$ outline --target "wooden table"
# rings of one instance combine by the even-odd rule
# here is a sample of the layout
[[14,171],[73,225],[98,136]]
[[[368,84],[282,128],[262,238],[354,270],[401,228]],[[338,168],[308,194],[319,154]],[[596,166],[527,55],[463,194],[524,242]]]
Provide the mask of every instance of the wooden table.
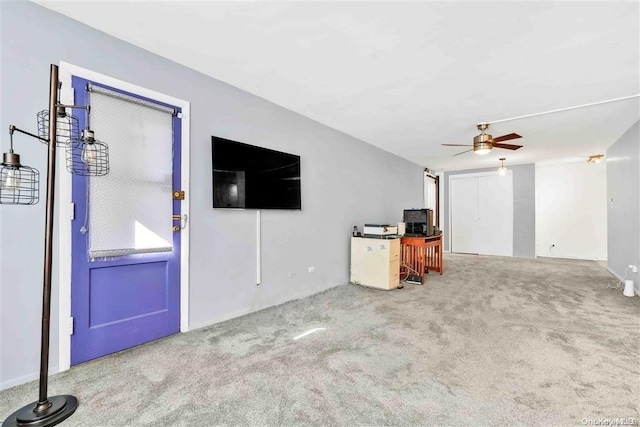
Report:
[[436,236],[422,237],[411,237],[405,236],[401,238],[401,257],[402,263],[407,265],[418,272],[421,277],[428,271],[435,271],[442,275],[443,269],[443,253],[442,234]]

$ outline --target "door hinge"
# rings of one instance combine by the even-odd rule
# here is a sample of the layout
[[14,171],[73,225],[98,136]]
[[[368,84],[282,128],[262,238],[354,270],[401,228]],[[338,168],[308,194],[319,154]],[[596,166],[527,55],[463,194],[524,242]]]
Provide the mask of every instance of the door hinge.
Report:
[[75,218],[75,204],[76,203],[72,202],[70,204],[70,219],[72,222]]
[[173,190],[173,199],[176,200],[184,200],[185,198],[185,191],[179,190]]
[[74,319],[75,318],[71,317],[69,319],[69,334],[72,335],[74,334]]

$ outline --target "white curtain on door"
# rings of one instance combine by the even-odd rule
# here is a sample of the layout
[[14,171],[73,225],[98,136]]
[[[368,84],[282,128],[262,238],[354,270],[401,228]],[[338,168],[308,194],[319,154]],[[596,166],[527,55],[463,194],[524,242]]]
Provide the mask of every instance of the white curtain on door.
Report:
[[93,258],[134,254],[173,251],[172,214],[172,110],[163,111],[143,104],[130,102],[124,97],[91,92],[90,97],[91,110],[90,125],[98,139],[107,143],[109,147],[110,172],[107,176],[90,178],[88,200],[89,256]]

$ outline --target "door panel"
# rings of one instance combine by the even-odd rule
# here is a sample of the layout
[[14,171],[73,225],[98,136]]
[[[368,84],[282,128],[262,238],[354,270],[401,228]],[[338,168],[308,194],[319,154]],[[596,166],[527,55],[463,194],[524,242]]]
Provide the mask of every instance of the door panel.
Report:
[[[97,222],[106,215],[91,215],[89,199],[97,190],[128,194],[110,206],[93,209],[109,209],[108,224],[116,230],[130,229],[134,235],[136,249],[141,235],[146,243],[157,238],[157,234],[150,231],[149,221],[138,217],[129,209],[126,214],[118,214],[132,203],[126,203],[127,197],[136,197],[136,191],[127,190],[127,182],[140,181],[121,169],[136,167],[117,160],[127,155],[128,144],[144,141],[151,151],[148,156],[138,154],[138,168],[151,168],[144,161],[157,159],[158,150],[167,150],[173,161],[171,175],[172,188],[180,188],[180,119],[176,116],[167,118],[171,123],[173,134],[170,138],[163,137],[167,144],[154,144],[153,130],[144,125],[128,127],[138,132],[148,132],[135,138],[115,137],[109,132],[115,124],[110,113],[91,106],[91,126],[97,138],[108,144],[111,164],[109,178],[118,184],[105,186],[103,181],[98,185],[92,185],[92,180],[98,180],[102,177],[90,177],[72,176],[72,197],[75,204],[75,214],[72,223],[72,315],[74,319],[74,332],[71,338],[71,361],[73,365],[178,332],[180,321],[180,232],[171,234],[171,248],[160,248],[163,252],[143,253],[95,258],[89,256],[89,238],[92,227],[91,221]],[[91,94],[85,90],[87,80],[73,77],[75,104],[91,104]],[[173,198],[171,192],[159,191],[155,190],[138,194],[136,202],[153,203],[149,196]],[[166,215],[180,215],[180,201],[155,203],[166,206]],[[86,125],[85,117],[79,117],[81,129]],[[144,185],[155,186],[152,181],[144,181]],[[132,110],[124,105],[120,112]],[[109,140],[101,139],[100,134],[109,136]],[[120,121],[129,119],[121,114]]]
[[478,253],[478,189],[477,178],[459,178],[451,179],[451,243],[451,248],[452,252],[466,253]]
[[[167,271],[168,263],[164,261],[149,263],[143,263],[90,269],[89,296],[90,314],[89,327],[94,328],[129,320],[136,317],[154,315],[168,310],[168,288]],[[133,287],[144,296],[146,300],[143,308],[138,306],[135,299],[131,298],[130,293]]]
[[513,256],[513,234],[511,185],[512,175],[503,176],[484,176],[478,177],[478,196],[479,217],[478,228],[479,234],[478,245],[478,253],[488,255]]

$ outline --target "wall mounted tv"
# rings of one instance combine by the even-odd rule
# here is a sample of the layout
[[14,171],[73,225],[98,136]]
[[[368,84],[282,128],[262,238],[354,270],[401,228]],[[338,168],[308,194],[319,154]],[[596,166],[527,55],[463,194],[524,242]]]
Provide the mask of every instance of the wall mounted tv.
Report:
[[301,210],[301,181],[300,156],[255,146],[218,137],[212,136],[212,158],[213,208],[258,209],[282,209]]

